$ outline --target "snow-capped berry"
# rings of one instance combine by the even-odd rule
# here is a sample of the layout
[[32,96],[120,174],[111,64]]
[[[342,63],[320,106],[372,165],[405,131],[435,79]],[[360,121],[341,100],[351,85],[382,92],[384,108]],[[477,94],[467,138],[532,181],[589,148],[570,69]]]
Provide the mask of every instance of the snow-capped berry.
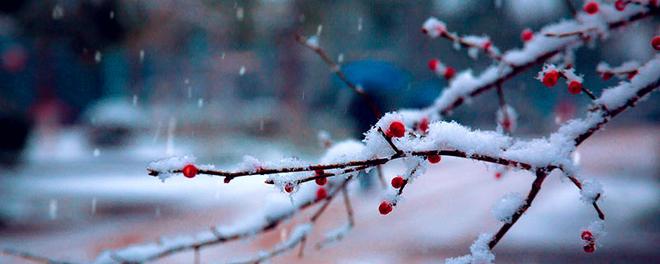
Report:
[[404,180],[402,176],[396,176],[391,180],[391,184],[393,188],[398,189],[402,187],[404,183]]
[[533,36],[533,31],[531,29],[527,28],[521,32],[521,38],[523,42],[527,42],[531,40],[532,40]]
[[428,61],[428,66],[430,70],[435,71],[437,70],[440,64],[440,61],[437,59],[432,59]]
[[599,10],[599,4],[594,1],[590,1],[586,3],[583,8],[584,12],[591,15],[596,14]]
[[621,0],[616,0],[614,4],[615,8],[619,11],[623,11],[625,8],[627,4],[627,1]]
[[388,201],[382,201],[379,206],[378,211],[379,209],[380,214],[385,215],[389,214],[392,210],[393,209],[392,204]]
[[444,77],[447,79],[452,79],[455,74],[455,69],[451,67],[447,66],[444,73]]
[[422,32],[432,38],[435,38],[445,33],[446,33],[446,25],[442,22],[435,18],[431,17],[425,21],[422,27]]
[[589,253],[593,253],[595,251],[595,247],[596,247],[594,242],[590,242],[586,244],[585,244],[583,248],[584,252]]
[[651,44],[652,46],[655,50],[660,51],[660,36],[656,36],[651,40]]
[[593,239],[593,235],[589,230],[586,230],[582,231],[581,235],[581,239],[585,240],[586,241],[592,241]]
[[289,193],[293,192],[294,188],[294,184],[292,183],[286,183],[284,187],[285,192]]
[[322,186],[326,184],[327,182],[327,178],[325,177],[319,177],[321,178],[316,178],[315,181],[317,185]]
[[390,137],[403,137],[405,134],[405,126],[402,122],[398,121],[393,121],[395,122],[390,123],[389,127],[386,133],[387,136]]
[[428,130],[429,126],[429,122],[428,118],[422,118],[419,123],[418,126],[419,130],[424,133],[426,133]]
[[192,178],[196,176],[198,172],[198,170],[196,166],[192,164],[188,164],[184,166],[182,170],[183,175],[188,178]]
[[430,163],[435,164],[441,161],[441,157],[440,155],[432,154],[434,155],[429,155],[427,158]]
[[322,200],[326,198],[327,196],[327,192],[325,188],[321,187],[317,189],[316,195],[316,199],[318,200]]
[[581,83],[577,81],[571,81],[568,86],[568,92],[575,95],[581,93],[582,89],[582,83]]
[[543,80],[543,84],[548,87],[553,87],[557,82],[559,78],[559,72],[555,70],[550,70],[544,74]]

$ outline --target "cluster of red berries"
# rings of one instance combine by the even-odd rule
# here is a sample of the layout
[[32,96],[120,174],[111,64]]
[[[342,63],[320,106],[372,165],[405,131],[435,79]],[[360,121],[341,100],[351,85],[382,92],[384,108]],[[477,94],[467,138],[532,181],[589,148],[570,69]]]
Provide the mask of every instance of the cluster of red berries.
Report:
[[[599,12],[599,4],[595,1],[588,1],[583,7],[583,11],[590,15],[593,15]],[[619,11],[624,11],[627,5],[633,1],[629,0],[615,0],[614,5],[615,9]],[[651,0],[649,4],[655,7],[657,7],[657,0]]]
[[[445,77],[444,78],[449,80],[455,76],[455,69],[452,67],[443,65],[438,59],[433,59],[429,60],[428,65],[429,69],[436,73],[441,74]],[[489,41],[484,44],[484,49],[488,50],[492,44],[491,45]]]
[[386,137],[394,138],[403,137],[405,134],[406,129],[404,124],[400,121],[394,121],[392,122],[391,122],[388,128],[385,133]]
[[[556,70],[552,69],[554,70],[548,70],[548,71],[544,73],[542,81],[544,85],[548,87],[552,87],[556,85],[560,77],[565,77],[564,75],[559,72],[561,71]],[[568,85],[568,89],[569,93],[573,94],[577,94],[581,93],[583,87],[581,82],[574,80],[570,80],[569,84]]]
[[[400,121],[392,121],[385,132],[385,136],[392,138],[397,138],[405,136],[406,128],[405,124]],[[414,129],[422,133],[427,133],[429,128],[429,118],[422,118],[421,120],[413,125]]]
[[184,166],[182,170],[183,175],[188,178],[194,178],[198,173],[198,169],[195,165],[191,164],[188,164]]
[[596,248],[595,241],[593,234],[589,231],[588,230],[584,230],[581,234],[581,239],[585,241],[585,245],[583,246],[583,250],[587,253],[592,253],[594,252]]

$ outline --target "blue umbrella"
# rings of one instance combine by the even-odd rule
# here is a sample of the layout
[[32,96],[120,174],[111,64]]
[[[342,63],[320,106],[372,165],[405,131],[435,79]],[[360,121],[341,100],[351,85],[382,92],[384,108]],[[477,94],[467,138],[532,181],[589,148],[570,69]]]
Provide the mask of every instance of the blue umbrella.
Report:
[[[350,81],[360,86],[368,93],[386,94],[399,92],[406,88],[410,80],[409,73],[389,62],[372,60],[362,60],[348,63],[342,66],[342,70]],[[336,76],[335,79],[339,87],[346,87]]]

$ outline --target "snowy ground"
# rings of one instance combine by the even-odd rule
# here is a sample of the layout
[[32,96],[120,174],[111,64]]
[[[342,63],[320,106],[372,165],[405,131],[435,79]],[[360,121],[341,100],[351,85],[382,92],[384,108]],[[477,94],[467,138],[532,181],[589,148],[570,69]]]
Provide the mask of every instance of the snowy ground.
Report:
[[[133,243],[156,240],[162,235],[170,236],[195,232],[216,224],[232,223],[262,206],[266,196],[282,194],[260,182],[264,179],[237,180],[226,186],[217,179],[204,177],[188,180],[180,177],[163,183],[145,174],[146,163],[153,154],[139,149],[128,153],[141,153],[134,156],[125,152],[103,152],[97,157],[83,156],[51,162],[36,154],[26,166],[15,171],[2,171],[0,175],[0,196],[3,201],[2,211],[10,220],[0,232],[0,247],[11,247],[70,261],[89,261],[104,249],[121,247]],[[604,184],[606,195],[602,204],[607,216],[607,235],[602,242],[604,246],[591,255],[582,252],[579,231],[597,217],[592,209],[579,201],[579,193],[574,186],[555,177],[549,178],[533,206],[504,239],[495,251],[498,263],[556,263],[560,262],[601,263],[648,263],[660,261],[657,245],[660,240],[660,166],[660,127],[606,130],[586,142],[580,149],[584,175],[597,178]],[[389,216],[383,217],[377,213],[378,195],[371,193],[355,193],[352,200],[356,210],[356,227],[343,241],[319,251],[312,246],[328,230],[344,224],[345,216],[339,199],[323,217],[311,238],[303,259],[298,259],[291,253],[274,259],[273,263],[288,263],[295,261],[310,263],[435,263],[447,257],[466,254],[471,241],[481,232],[494,232],[498,225],[490,211],[498,197],[510,192],[526,193],[533,178],[527,172],[508,173],[502,180],[494,180],[493,170],[478,162],[445,158],[407,188],[402,201]],[[201,252],[203,263],[221,263],[251,255],[280,241],[292,225],[306,219],[299,217],[277,230],[259,238],[207,248]],[[156,263],[188,263],[192,261],[192,253],[182,253],[161,260]],[[0,256],[0,263],[24,263],[15,258]],[[394,164],[385,170],[390,177],[397,171],[398,165]],[[236,151],[254,152],[256,143],[250,147]],[[81,153],[89,152],[81,146]],[[276,157],[278,153],[266,155]]]

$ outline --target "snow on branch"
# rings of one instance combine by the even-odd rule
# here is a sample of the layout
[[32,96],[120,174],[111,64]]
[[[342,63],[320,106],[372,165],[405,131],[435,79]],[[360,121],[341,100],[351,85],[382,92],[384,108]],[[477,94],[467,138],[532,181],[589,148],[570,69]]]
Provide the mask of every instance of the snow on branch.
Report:
[[439,118],[436,114],[447,115],[455,108],[474,97],[523,72],[533,65],[543,62],[565,50],[587,42],[587,39],[577,37],[555,38],[544,36],[544,33],[573,31],[588,27],[598,26],[607,32],[628,25],[632,22],[660,13],[658,8],[649,9],[641,6],[632,6],[621,12],[610,12],[586,21],[568,20],[543,27],[531,40],[525,42],[523,48],[511,50],[503,53],[502,59],[506,64],[493,65],[475,77],[470,69],[457,74],[448,87],[444,88],[441,95],[435,102],[433,106],[416,113],[417,119],[427,116]]

